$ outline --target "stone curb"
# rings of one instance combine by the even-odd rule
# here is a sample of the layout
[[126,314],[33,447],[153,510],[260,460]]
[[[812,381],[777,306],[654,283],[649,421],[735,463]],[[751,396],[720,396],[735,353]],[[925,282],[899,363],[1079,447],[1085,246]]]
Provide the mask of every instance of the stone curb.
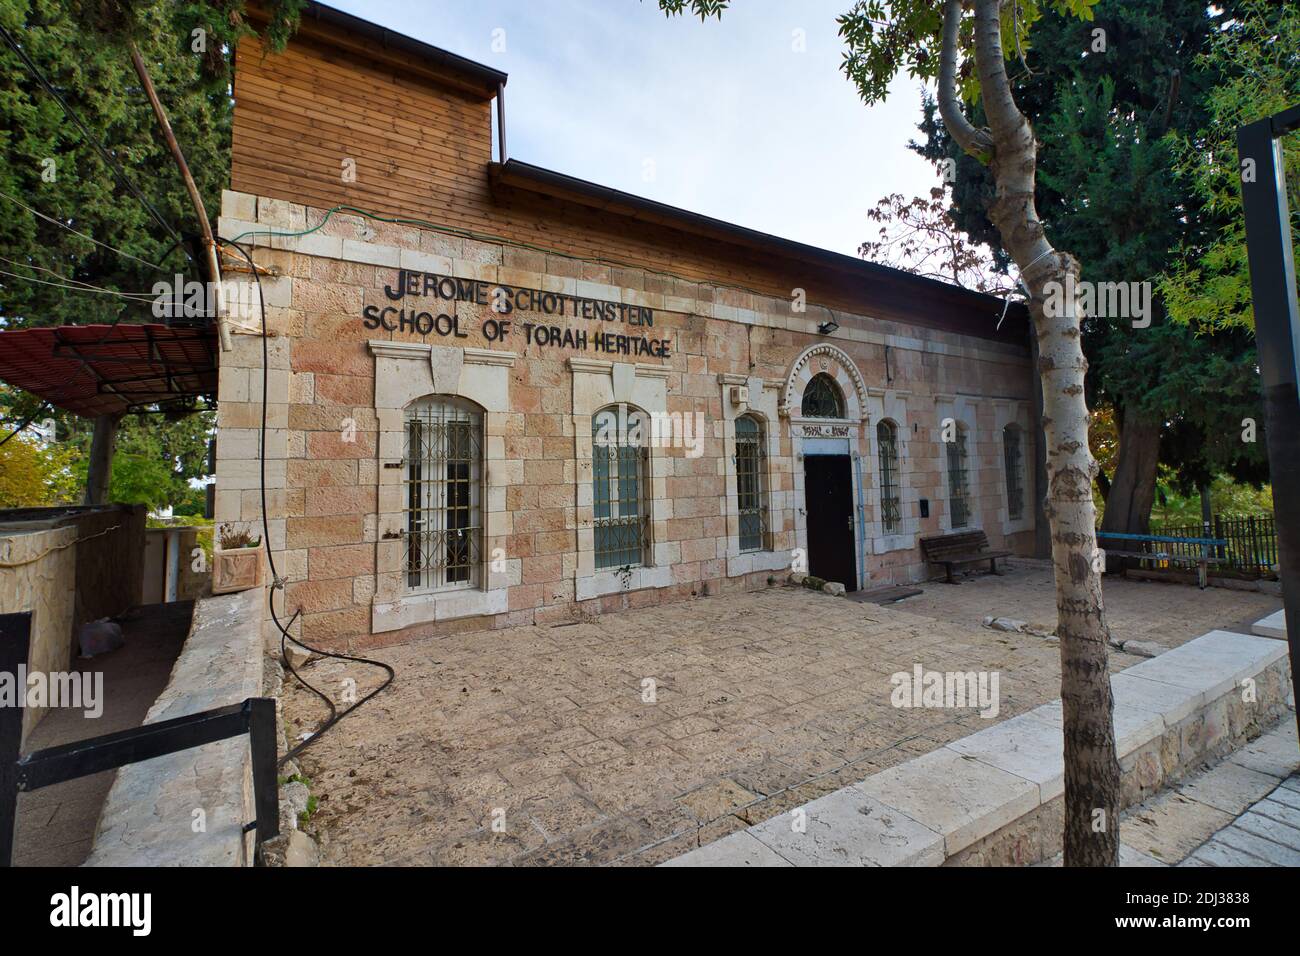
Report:
[[[960,853],[969,858],[977,843],[1026,820],[1035,831],[1047,825],[1035,815],[1060,806],[1063,782],[1061,701],[1057,700],[870,777],[791,811],[665,862],[665,866],[840,865],[940,865]],[[1280,671],[1277,689],[1263,675],[1286,657],[1286,646],[1268,638],[1215,630],[1164,654],[1141,662],[1112,677],[1118,757],[1128,777],[1124,793],[1151,788],[1235,736],[1228,725],[1244,726],[1242,715],[1233,715],[1223,699],[1249,678],[1267,686],[1259,694],[1258,710],[1286,706],[1285,673]],[[1165,755],[1167,737],[1176,745],[1173,754]],[[1153,779],[1146,779],[1152,759],[1156,762]]]

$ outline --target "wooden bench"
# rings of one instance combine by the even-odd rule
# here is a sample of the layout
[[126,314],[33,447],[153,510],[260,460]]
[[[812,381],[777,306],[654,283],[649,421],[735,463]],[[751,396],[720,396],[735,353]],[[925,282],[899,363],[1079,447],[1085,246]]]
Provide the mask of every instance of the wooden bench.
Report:
[[[1124,557],[1159,562],[1195,564],[1198,569],[1198,584],[1201,589],[1208,587],[1208,567],[1222,563],[1220,558],[1211,556],[1210,548],[1224,549],[1228,543],[1227,539],[1211,538],[1195,538],[1159,535],[1145,535],[1097,531],[1098,545],[1107,556]],[[1170,544],[1200,549],[1198,554],[1181,553],[1167,549],[1157,550],[1155,545]],[[1102,541],[1132,542],[1126,550],[1105,547]]]
[[942,564],[946,569],[946,583],[957,584],[953,576],[954,567],[988,561],[991,574],[1000,574],[996,565],[997,559],[1009,556],[1012,552],[990,550],[987,535],[981,530],[973,530],[920,539],[920,544],[926,561],[933,564]]

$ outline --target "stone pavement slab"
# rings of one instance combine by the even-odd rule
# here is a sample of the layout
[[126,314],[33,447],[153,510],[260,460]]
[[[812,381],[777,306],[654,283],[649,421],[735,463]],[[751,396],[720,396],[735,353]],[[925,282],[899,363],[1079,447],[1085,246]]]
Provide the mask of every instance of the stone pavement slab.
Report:
[[1185,782],[1175,794],[1163,794],[1143,807],[1136,819],[1173,808],[1177,811],[1153,832],[1166,848],[1155,852],[1163,858],[1183,846],[1170,847],[1173,839],[1222,816],[1222,822],[1177,863],[1184,866],[1226,867],[1231,866],[1300,866],[1300,788],[1300,775],[1294,774],[1297,762],[1294,714],[1290,714],[1281,724],[1212,769]]
[[1161,793],[1145,804],[1125,815],[1120,824],[1121,841],[1139,851],[1171,865],[1179,862],[1201,845],[1217,831],[1232,822],[1232,815],[1191,799],[1174,790]]
[[[1280,843],[1273,838],[1262,836],[1246,828],[1238,822],[1231,825],[1215,834],[1211,842],[1217,844],[1223,844],[1247,853],[1271,865],[1291,867],[1300,866],[1300,843],[1296,846]],[[1300,831],[1295,831],[1295,839],[1300,842]]]
[[1240,748],[1227,759],[1233,763],[1281,779],[1285,779],[1300,768],[1300,746],[1297,742],[1295,719],[1288,718],[1275,730]]
[[[1274,820],[1300,830],[1300,807],[1274,798],[1273,794],[1253,805],[1252,810]],[[1291,793],[1283,788],[1278,788],[1278,793]]]
[[1207,771],[1196,776],[1179,788],[1183,795],[1226,813],[1239,814],[1277,788],[1278,778],[1242,766],[1227,760]]

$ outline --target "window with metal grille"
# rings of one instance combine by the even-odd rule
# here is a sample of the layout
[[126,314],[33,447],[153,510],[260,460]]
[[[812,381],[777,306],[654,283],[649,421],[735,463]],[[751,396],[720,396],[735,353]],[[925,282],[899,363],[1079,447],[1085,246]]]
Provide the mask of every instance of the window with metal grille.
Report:
[[482,415],[466,401],[442,396],[430,396],[414,401],[406,410],[404,467],[407,515],[407,585],[410,590],[474,587],[478,584],[481,542]]
[[643,565],[648,544],[649,517],[646,496],[648,453],[644,443],[646,418],[639,410],[621,406],[602,410],[593,417],[593,516],[595,567],[600,570]]
[[818,373],[810,380],[803,393],[801,405],[801,414],[806,417],[843,418],[845,413],[843,396],[837,383],[828,373]]
[[887,534],[897,533],[901,523],[901,508],[899,486],[899,460],[897,440],[897,429],[895,423],[889,420],[881,420],[877,426],[878,455],[881,485],[881,517],[883,532]]
[[951,525],[952,529],[964,527],[970,522],[970,511],[967,460],[967,430],[965,424],[957,423],[954,440],[946,443],[949,486]]
[[1004,429],[1003,433],[1008,513],[1010,520],[1017,520],[1022,517],[1024,504],[1024,478],[1020,428],[1014,424],[1009,424]]
[[756,551],[765,548],[767,528],[767,509],[764,504],[764,493],[766,464],[764,430],[760,421],[746,414],[735,421],[737,494],[739,521],[739,545],[741,551]]

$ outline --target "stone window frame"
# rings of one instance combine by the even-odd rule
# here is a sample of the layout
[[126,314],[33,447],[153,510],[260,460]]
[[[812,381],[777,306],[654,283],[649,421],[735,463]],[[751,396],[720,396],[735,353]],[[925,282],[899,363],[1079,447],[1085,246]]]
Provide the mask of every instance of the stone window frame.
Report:
[[[984,530],[984,510],[980,499],[981,487],[980,475],[983,465],[979,439],[977,405],[973,399],[967,396],[935,395],[936,415],[934,437],[937,453],[935,461],[940,477],[943,507],[939,526],[944,533]],[[943,440],[943,422],[944,418],[952,418],[965,427],[967,458],[966,470],[970,513],[966,524],[957,528],[953,527],[950,503],[952,499],[947,454],[947,444]]]
[[877,426],[883,419],[894,423],[898,458],[898,487],[900,514],[900,527],[892,534],[885,533],[882,506],[883,482],[880,473],[878,440],[873,426],[869,431],[868,439],[870,444],[869,469],[872,481],[872,518],[871,523],[872,553],[878,555],[892,552],[914,550],[920,530],[919,505],[920,496],[914,473],[911,442],[916,417],[909,413],[909,390],[873,388],[868,391],[868,419]]
[[[485,532],[483,525],[485,490],[486,445],[484,439],[485,412],[480,406],[463,398],[442,393],[435,393],[413,399],[403,410],[408,442],[404,462],[409,456],[409,435],[412,423],[410,412],[419,404],[437,404],[462,410],[471,416],[470,423],[477,426],[476,442],[472,442],[478,449],[477,459],[471,467],[469,485],[470,497],[467,514],[477,520],[479,562],[466,562],[469,571],[469,580],[461,582],[447,582],[435,585],[412,585],[408,568],[406,594],[412,596],[459,590],[474,590],[479,588],[483,567],[482,556],[484,552],[482,542]],[[407,534],[413,521],[413,510],[409,505],[410,488],[408,463],[404,496],[407,506]],[[432,509],[419,509],[425,511],[446,510],[446,482],[435,479],[431,481],[422,478],[422,482],[440,486],[444,503]]]
[[[777,476],[789,469],[789,462],[781,453],[779,398],[784,384],[769,382],[760,377],[724,373],[718,375],[723,415],[722,430],[723,448],[722,465],[725,481],[724,515],[726,520],[726,573],[729,578],[761,571],[789,570],[791,557],[786,528],[790,492],[779,487]],[[735,460],[736,449],[735,420],[748,414],[761,423],[765,444],[763,494],[768,510],[768,527],[764,549],[742,552],[740,545],[739,506]],[[745,400],[732,402],[732,388],[744,388]]]
[[667,415],[667,381],[673,370],[663,366],[589,359],[573,356],[568,359],[573,388],[572,419],[576,459],[575,491],[576,503],[574,520],[577,546],[574,580],[575,600],[582,601],[616,593],[672,586],[672,565],[680,561],[680,544],[666,540],[672,505],[667,496],[667,479],[672,461],[651,441],[647,448],[648,505],[650,522],[649,541],[644,565],[620,573],[617,569],[599,570],[595,569],[593,487],[593,416],[603,408],[624,403],[650,415]]
[[[378,424],[377,461],[378,498],[375,595],[372,599],[371,631],[377,634],[427,623],[508,612],[508,588],[521,582],[521,560],[516,557],[493,562],[493,553],[506,548],[512,529],[511,515],[506,511],[506,488],[523,481],[523,461],[505,459],[504,418],[509,412],[509,372],[518,357],[512,352],[371,339],[367,346],[375,358],[375,407]],[[404,454],[406,407],[413,401],[429,395],[444,395],[468,400],[483,409],[483,461],[480,499],[484,526],[477,587],[415,593],[405,590],[405,541],[402,535],[406,520],[402,462]]]
[[[605,447],[636,449],[637,474],[635,480],[637,509],[635,515],[639,522],[648,523],[650,508],[650,493],[649,455],[651,447],[651,424],[649,415],[644,410],[629,402],[602,407],[592,417],[592,499],[593,555],[595,551],[596,521],[602,520],[595,515],[596,487],[595,472],[597,419],[607,411],[624,418],[629,425],[628,432],[641,428],[641,440],[635,445],[626,439]],[[611,460],[605,479],[608,497],[605,501],[607,511],[619,510],[619,515],[605,515],[611,518],[626,518],[621,513],[625,498],[621,468]],[[643,533],[639,528],[636,535],[641,541],[639,560],[621,566],[631,569],[639,568],[645,565],[652,542],[648,529]],[[620,565],[613,564],[596,568],[597,572],[614,570]],[[634,414],[637,418],[637,424],[631,424]],[[622,434],[623,420],[618,424]]]
[[1031,416],[1029,403],[1020,401],[999,401],[994,404],[994,424],[1000,462],[1005,462],[1004,429],[1009,425],[1015,425],[1020,430],[1023,493],[1024,501],[1021,519],[1010,518],[1006,492],[1006,479],[1003,466],[999,468],[1001,492],[999,500],[998,520],[1004,535],[1011,535],[1035,529],[1035,472],[1033,464],[1036,460],[1035,434],[1031,427]]

